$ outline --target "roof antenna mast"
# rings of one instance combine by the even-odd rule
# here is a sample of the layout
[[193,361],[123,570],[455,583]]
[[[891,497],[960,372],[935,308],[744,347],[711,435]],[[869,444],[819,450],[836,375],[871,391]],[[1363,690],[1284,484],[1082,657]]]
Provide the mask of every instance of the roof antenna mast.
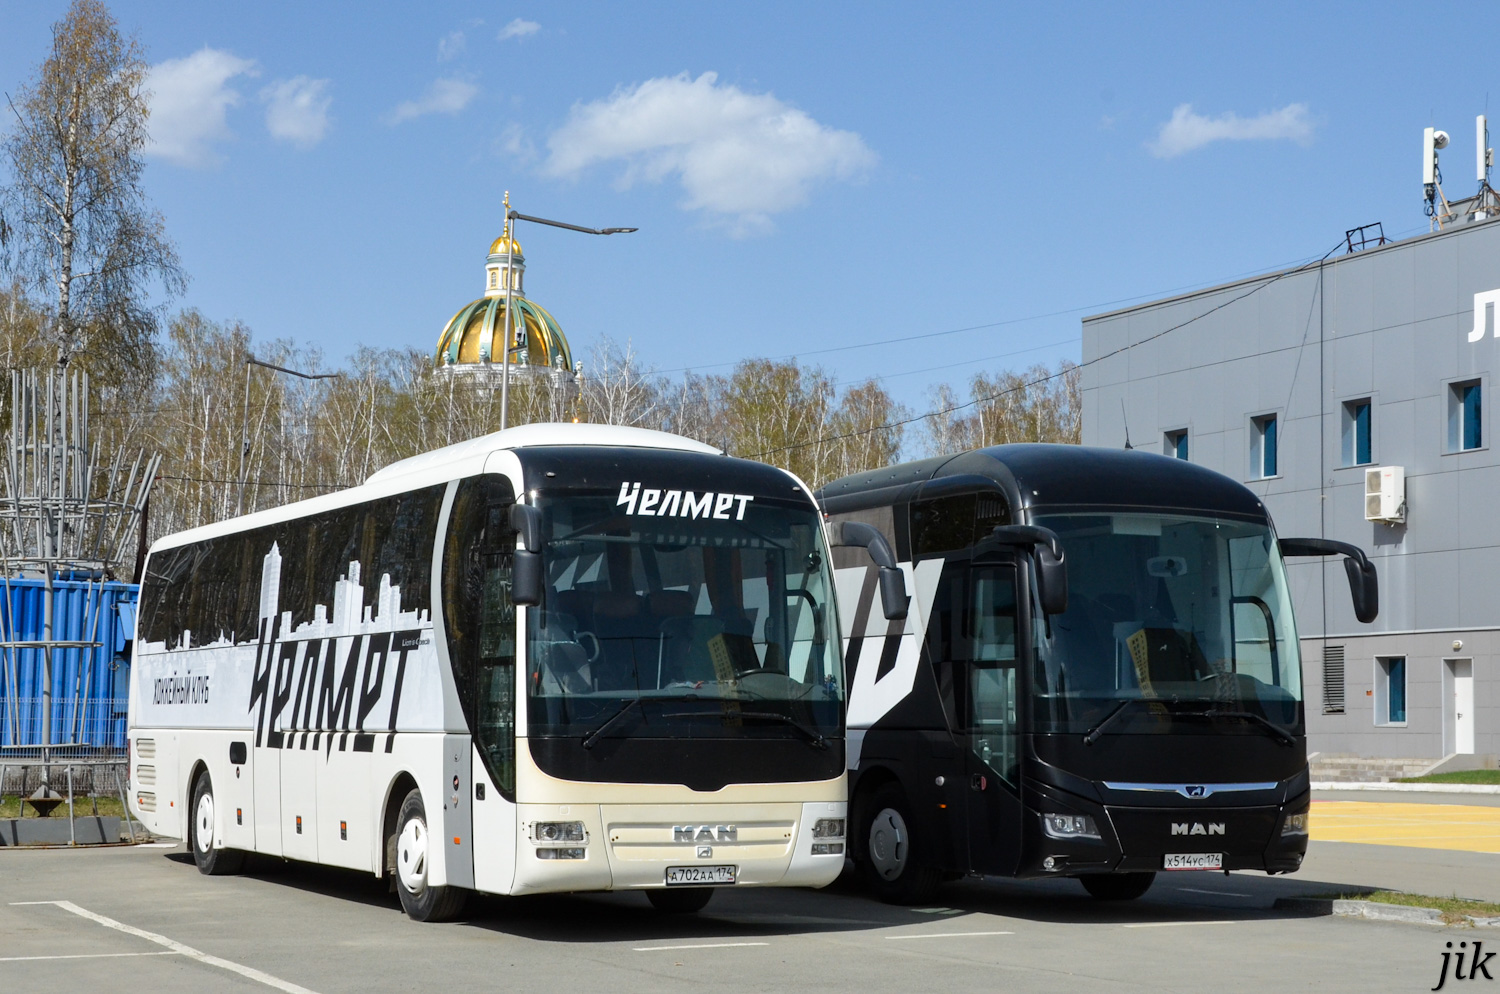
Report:
[[1121,398],[1122,420],[1124,422],[1125,436],[1124,450],[1132,450],[1133,448],[1130,441],[1128,427],[1128,418],[1123,398]]

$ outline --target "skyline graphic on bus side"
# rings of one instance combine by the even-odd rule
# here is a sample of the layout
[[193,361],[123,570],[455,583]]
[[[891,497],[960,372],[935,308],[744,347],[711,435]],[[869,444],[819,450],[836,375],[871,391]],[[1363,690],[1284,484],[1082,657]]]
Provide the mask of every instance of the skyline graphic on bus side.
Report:
[[236,641],[225,634],[212,643],[193,648],[189,632],[170,650],[165,642],[144,643],[138,662],[161,670],[141,684],[151,688],[159,679],[212,688],[212,694],[164,695],[136,704],[146,711],[190,710],[195,714],[164,723],[253,728],[256,748],[373,752],[380,735],[385,735],[384,751],[390,752],[401,723],[409,730],[440,730],[442,710],[435,657],[413,667],[414,658],[435,653],[430,609],[402,610],[401,589],[382,573],[373,604],[366,604],[361,562],[353,560],[335,583],[330,604],[316,603],[311,619],[293,627],[292,610],[281,610],[283,560],[279,543],[274,542],[262,561],[258,618],[254,639]]

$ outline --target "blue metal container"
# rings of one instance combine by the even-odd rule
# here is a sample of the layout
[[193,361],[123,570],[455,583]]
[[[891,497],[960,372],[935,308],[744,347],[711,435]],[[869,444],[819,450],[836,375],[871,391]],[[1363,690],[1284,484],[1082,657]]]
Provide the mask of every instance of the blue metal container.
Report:
[[[52,649],[50,745],[83,751],[124,750],[126,742],[126,710],[138,588],[135,584],[76,580],[53,581],[53,641],[98,642],[95,647]],[[43,649],[31,647],[0,647],[0,749],[35,748],[42,744]],[[40,642],[44,637],[45,583],[40,579],[0,578],[0,642]]]

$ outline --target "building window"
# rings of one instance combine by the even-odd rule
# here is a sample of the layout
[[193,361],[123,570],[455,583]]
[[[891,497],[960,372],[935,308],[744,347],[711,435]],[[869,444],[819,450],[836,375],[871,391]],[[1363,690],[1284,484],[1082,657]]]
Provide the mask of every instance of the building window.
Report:
[[1184,460],[1188,459],[1188,433],[1186,429],[1164,432],[1164,446],[1163,451],[1165,455]]
[[1373,462],[1371,427],[1372,406],[1369,398],[1349,401],[1343,403],[1342,432],[1342,464],[1346,466],[1366,465]]
[[494,289],[498,287],[498,269],[491,269],[489,272],[489,288]]
[[1251,447],[1251,477],[1267,478],[1278,476],[1278,423],[1276,415],[1265,415],[1252,419]]
[[1448,451],[1462,451],[1480,448],[1483,444],[1482,421],[1482,384],[1478,379],[1450,384],[1448,404]]
[[1406,657],[1402,656],[1376,658],[1374,698],[1375,707],[1374,716],[1376,725],[1405,725],[1407,721],[1406,712],[1407,687],[1406,672]]

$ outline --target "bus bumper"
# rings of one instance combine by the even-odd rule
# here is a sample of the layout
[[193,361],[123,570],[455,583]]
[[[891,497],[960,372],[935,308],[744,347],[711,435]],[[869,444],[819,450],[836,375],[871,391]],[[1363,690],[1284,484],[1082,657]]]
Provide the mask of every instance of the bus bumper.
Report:
[[[766,804],[606,805],[519,805],[520,825],[514,890],[516,894],[564,891],[649,889],[668,887],[669,869],[690,867],[699,872],[672,876],[718,876],[734,886],[825,886],[838,877],[844,866],[846,835],[831,833],[835,826],[847,830],[845,802],[795,802]],[[565,820],[584,824],[584,843],[548,840],[537,836],[551,832],[548,823]]]
[[[1307,822],[1309,795],[1305,793],[1282,804],[1162,806],[1134,806],[1089,803],[1070,795],[1066,802],[1039,797],[1040,808],[1026,811],[1027,825],[1019,876],[1032,877],[1108,872],[1204,871],[1258,870],[1273,874],[1295,872],[1303,862],[1308,843]],[[1046,815],[1056,813],[1087,816],[1098,837],[1058,838],[1047,830]]]

